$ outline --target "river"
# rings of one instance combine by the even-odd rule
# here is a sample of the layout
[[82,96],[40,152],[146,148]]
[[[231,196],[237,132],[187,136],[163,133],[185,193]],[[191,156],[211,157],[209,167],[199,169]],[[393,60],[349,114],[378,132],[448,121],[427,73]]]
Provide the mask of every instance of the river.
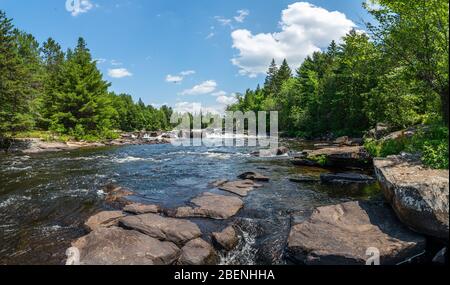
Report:
[[[187,147],[168,144],[90,149],[59,153],[46,153],[34,155],[0,155],[0,264],[64,264],[65,250],[73,240],[85,234],[83,224],[87,218],[98,211],[112,209],[104,201],[103,187],[110,182],[133,190],[137,194],[130,198],[134,201],[159,205],[169,208],[181,206],[206,191],[221,192],[210,187],[210,182],[219,179],[236,179],[237,175],[247,171],[257,171],[270,177],[271,181],[244,198],[245,206],[233,220],[240,227],[242,238],[239,248],[221,258],[221,264],[286,264],[282,255],[292,220],[301,221],[316,207],[358,199],[367,199],[379,194],[378,184],[360,187],[313,184],[299,184],[288,181],[290,176],[298,174],[319,175],[327,170],[296,167],[291,164],[288,156],[265,158],[257,158],[250,155],[254,148],[223,147]],[[205,233],[224,227],[224,221],[194,220]],[[302,149],[311,145],[298,144],[288,146],[294,149]]]

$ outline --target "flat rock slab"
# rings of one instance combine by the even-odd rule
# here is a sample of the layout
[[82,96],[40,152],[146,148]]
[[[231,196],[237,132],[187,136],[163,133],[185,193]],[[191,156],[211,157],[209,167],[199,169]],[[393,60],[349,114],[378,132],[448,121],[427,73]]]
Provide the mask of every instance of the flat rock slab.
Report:
[[226,249],[224,250],[230,251],[232,250],[238,245],[239,241],[236,231],[233,227],[234,226],[229,226],[221,232],[213,232],[212,235],[213,241],[222,249]]
[[343,147],[337,147],[325,148],[314,150],[309,152],[306,161],[314,162],[315,158],[322,157],[326,158],[323,166],[330,167],[361,167],[370,165],[372,161],[370,154],[366,151],[364,147],[360,146],[345,146]]
[[142,214],[153,213],[155,214],[160,212],[161,210],[161,208],[159,206],[155,205],[146,205],[137,203],[133,203],[133,204],[128,205],[122,210],[125,212],[138,215]]
[[396,264],[423,252],[425,248],[425,238],[411,231],[400,223],[390,207],[360,202],[350,202],[342,204],[319,208],[315,210],[309,219],[292,227],[288,242],[288,254],[290,258],[299,263],[310,265],[364,265],[371,256],[366,255],[368,250],[375,248],[379,250],[382,265]]
[[234,181],[225,183],[218,187],[220,190],[232,193],[238,195],[242,197],[246,197],[251,191],[255,190],[255,188],[259,188],[263,186],[259,184],[257,184],[251,180],[240,180],[238,181]]
[[117,226],[121,218],[125,217],[125,214],[121,211],[104,211],[90,217],[85,224],[85,228],[89,231],[94,231],[100,228],[104,228],[113,226]]
[[189,241],[181,250],[181,255],[178,261],[178,264],[183,265],[216,265],[218,262],[218,256],[213,247],[208,243],[202,239],[199,238],[194,240]]
[[230,218],[237,214],[244,204],[242,200],[236,197],[231,196],[227,196],[209,193],[205,193],[199,197],[192,200],[191,202],[198,207],[193,208],[191,207],[182,207],[177,209],[175,215],[177,218],[181,218],[198,217],[216,219],[221,220]]
[[323,183],[337,183],[341,184],[358,183],[364,183],[368,184],[373,183],[377,180],[375,178],[367,175],[356,173],[341,173],[333,174],[329,173],[331,174],[323,174],[319,177]]
[[76,247],[80,253],[80,265],[167,265],[174,264],[180,255],[180,249],[174,244],[170,242],[163,242],[144,234],[134,231],[130,231],[115,227],[109,228],[100,228],[86,236],[79,239],[73,243],[73,247]]
[[266,182],[270,181],[270,178],[263,175],[259,173],[255,172],[246,172],[238,176],[239,179],[248,180],[259,181]]
[[448,241],[449,237],[449,170],[434,170],[426,168],[419,162],[400,156],[392,156],[385,159],[377,159],[374,161],[375,171],[380,182],[385,196],[392,206],[400,220],[417,232]]
[[193,239],[200,237],[202,233],[196,224],[186,220],[163,217],[155,214],[143,214],[145,215],[129,216],[121,219],[119,223],[124,228],[138,231],[157,239],[166,241],[170,241],[178,245],[183,245]]

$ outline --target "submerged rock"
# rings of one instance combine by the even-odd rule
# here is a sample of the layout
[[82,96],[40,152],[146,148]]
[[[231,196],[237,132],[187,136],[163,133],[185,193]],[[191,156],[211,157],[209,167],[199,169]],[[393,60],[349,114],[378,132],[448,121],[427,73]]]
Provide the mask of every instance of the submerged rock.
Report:
[[155,205],[146,205],[138,203],[135,203],[128,205],[122,210],[125,212],[138,215],[142,214],[153,213],[158,213],[162,210],[161,209],[159,206]]
[[217,188],[217,187],[221,186],[229,181],[225,179],[221,180],[219,180],[212,182],[211,183],[212,186]]
[[447,254],[447,248],[444,248],[438,252],[435,256],[432,261],[433,263],[442,264],[446,264],[448,259]]
[[238,176],[239,179],[248,180],[259,181],[266,182],[270,181],[270,178],[263,175],[259,173],[255,172],[246,172]]
[[252,156],[261,157],[268,157],[281,156],[286,154],[289,153],[289,149],[286,147],[278,147],[280,148],[266,149],[262,149],[258,151],[251,153]]
[[292,182],[299,183],[311,183],[320,182],[320,179],[317,177],[302,175],[297,175],[299,176],[291,177],[288,179]]
[[213,241],[222,249],[229,251],[233,250],[238,244],[239,240],[236,232],[233,226],[229,226],[221,232],[213,232],[212,235]]
[[119,219],[120,219],[126,216],[125,215],[122,211],[103,211],[89,218],[85,224],[85,228],[89,231],[94,231],[100,228],[105,228],[118,225]]
[[135,230],[160,240],[173,242],[178,245],[183,245],[193,239],[200,237],[202,233],[196,224],[186,220],[168,218],[153,214],[143,214],[145,215],[129,216],[120,220],[119,225],[127,229]]
[[234,194],[238,195],[242,197],[246,197],[251,191],[255,190],[255,188],[259,188],[263,186],[259,184],[257,184],[251,180],[242,180],[238,181],[228,182],[218,187],[220,190],[230,192]]
[[420,161],[412,160],[402,156],[392,156],[385,159],[376,159],[374,163],[376,174],[381,184],[385,196],[394,209],[401,221],[417,232],[449,241],[449,170],[435,170],[429,169],[423,166]]
[[134,194],[132,191],[117,185],[113,184],[108,184],[103,190],[106,194],[106,201],[107,203],[119,208],[122,208],[127,205],[132,203],[130,201],[125,198]]
[[242,200],[236,197],[219,195],[210,193],[205,193],[199,197],[192,200],[191,202],[198,207],[193,208],[191,207],[181,207],[177,209],[175,215],[177,218],[181,218],[198,217],[216,219],[220,220],[224,219],[228,219],[232,217],[238,213],[238,212],[244,205]]
[[181,250],[181,255],[178,261],[179,265],[216,265],[219,259],[217,254],[212,246],[201,238],[189,241]]
[[367,254],[374,250],[379,251],[381,265],[396,264],[423,252],[425,248],[425,238],[411,231],[403,226],[389,207],[362,202],[351,202],[342,204],[319,208],[315,210],[310,218],[303,222],[292,227],[288,242],[288,256],[296,262],[311,265],[364,265],[371,256]]
[[365,184],[373,183],[377,180],[376,179],[370,176],[362,174],[354,173],[343,173],[333,174],[329,173],[331,174],[323,174],[319,177],[323,183],[337,183],[341,184],[358,183],[367,183]]
[[174,263],[178,258],[180,254],[180,249],[174,244],[170,242],[163,242],[144,234],[134,231],[129,231],[116,227],[109,228],[100,228],[86,236],[79,239],[73,243],[73,247],[78,248],[80,255],[80,265],[169,265]]

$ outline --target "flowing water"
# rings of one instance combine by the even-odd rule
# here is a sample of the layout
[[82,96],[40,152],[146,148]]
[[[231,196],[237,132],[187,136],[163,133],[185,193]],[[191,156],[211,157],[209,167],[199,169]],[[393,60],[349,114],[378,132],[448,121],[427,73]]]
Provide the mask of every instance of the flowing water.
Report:
[[[245,206],[231,221],[219,221],[195,219],[207,238],[209,232],[219,230],[233,222],[239,229],[241,240],[237,249],[229,253],[221,253],[221,264],[282,264],[286,262],[282,256],[291,224],[306,218],[315,207],[358,199],[367,199],[378,194],[378,185],[362,186],[329,186],[318,184],[299,184],[288,181],[290,176],[300,174],[319,175],[326,171],[321,169],[294,167],[287,157],[257,158],[249,155],[255,148],[217,147],[185,147],[168,144],[82,150],[60,153],[49,153],[26,156],[0,156],[0,264],[62,264],[65,259],[65,250],[73,240],[85,234],[82,225],[87,218],[98,211],[111,209],[104,201],[103,187],[110,182],[133,190],[137,194],[130,199],[139,202],[160,205],[167,208],[181,207],[192,199],[207,191],[221,193],[218,189],[212,189],[209,182],[220,179],[236,179],[237,175],[247,171],[257,171],[270,177],[271,181],[244,198]],[[301,144],[294,147],[301,149],[306,146]]]

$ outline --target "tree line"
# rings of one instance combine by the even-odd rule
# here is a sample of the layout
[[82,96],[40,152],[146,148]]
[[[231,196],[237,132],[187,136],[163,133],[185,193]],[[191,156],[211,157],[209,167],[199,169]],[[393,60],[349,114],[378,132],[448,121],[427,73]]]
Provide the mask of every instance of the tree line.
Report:
[[385,123],[398,129],[424,123],[438,123],[448,127],[448,99],[449,91],[448,72],[449,38],[448,1],[442,0],[413,1],[405,0],[379,0],[377,8],[364,4],[369,13],[375,18],[377,24],[368,23],[366,32],[352,30],[343,38],[341,43],[332,42],[326,50],[315,53],[307,58],[298,69],[293,72],[285,59],[279,67],[273,60],[269,68],[264,86],[251,90],[237,96],[238,102],[227,109],[234,111],[279,111],[279,130],[286,135],[308,138],[320,138],[326,136],[361,136],[378,123]]
[[131,96],[126,94],[116,94],[108,90],[111,84],[104,80],[102,74],[97,67],[97,62],[93,59],[84,39],[79,37],[76,47],[64,52],[59,44],[51,37],[41,45],[32,35],[15,28],[11,20],[0,9],[0,138],[13,137],[18,133],[31,130],[49,131],[58,135],[84,140],[96,140],[113,138],[117,136],[117,130],[126,131],[146,130],[148,131],[170,129],[171,108],[164,106],[158,109],[144,104],[142,100],[134,102]]

